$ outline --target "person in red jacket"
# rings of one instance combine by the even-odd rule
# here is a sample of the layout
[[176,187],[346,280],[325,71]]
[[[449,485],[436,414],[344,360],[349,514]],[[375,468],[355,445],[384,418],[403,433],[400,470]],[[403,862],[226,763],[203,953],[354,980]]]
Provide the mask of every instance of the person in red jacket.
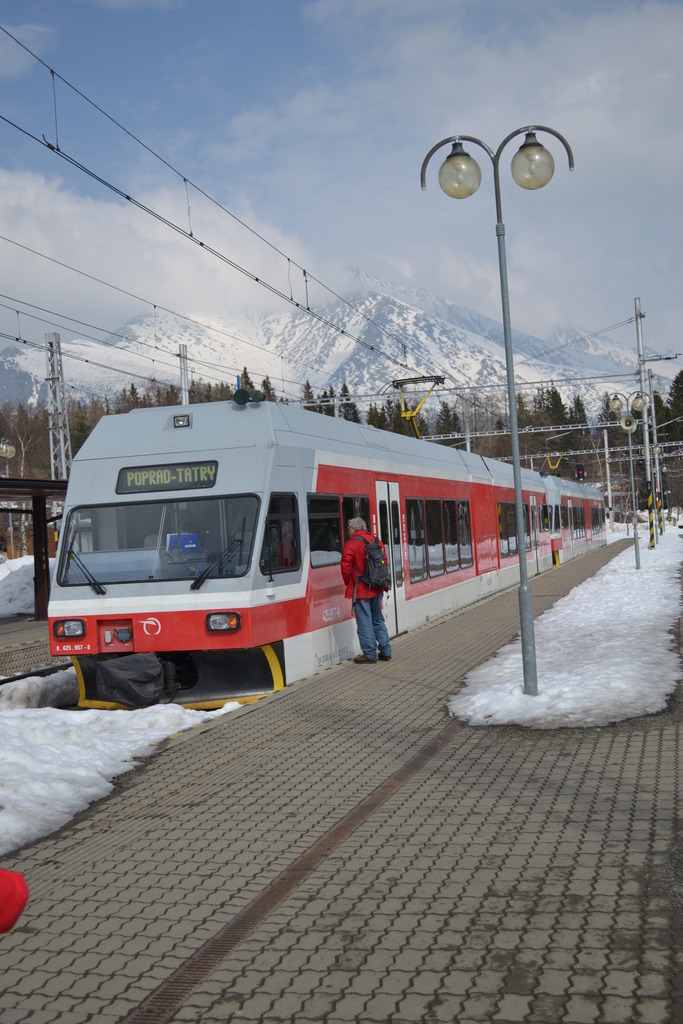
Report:
[[342,577],[346,585],[345,596],[353,600],[355,591],[354,613],[356,618],[357,631],[362,653],[354,658],[354,662],[361,664],[374,663],[378,660],[387,661],[391,659],[391,646],[385,621],[382,612],[382,601],[383,591],[368,587],[363,581],[357,578],[365,572],[366,561],[364,540],[372,541],[373,537],[367,530],[366,522],[360,516],[349,520],[347,525],[349,537],[342,550],[341,569]]
[[28,901],[29,891],[23,875],[17,872],[0,868],[0,933],[9,932],[14,926]]

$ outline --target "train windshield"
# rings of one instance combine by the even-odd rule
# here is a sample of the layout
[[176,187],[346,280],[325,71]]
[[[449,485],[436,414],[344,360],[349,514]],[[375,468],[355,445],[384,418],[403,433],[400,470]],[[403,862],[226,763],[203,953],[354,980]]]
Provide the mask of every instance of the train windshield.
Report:
[[72,509],[67,519],[57,579],[61,586],[90,586],[97,591],[107,584],[167,580],[190,580],[209,575],[221,578],[244,576],[249,569],[260,500],[254,495],[235,495],[227,497],[83,507]]

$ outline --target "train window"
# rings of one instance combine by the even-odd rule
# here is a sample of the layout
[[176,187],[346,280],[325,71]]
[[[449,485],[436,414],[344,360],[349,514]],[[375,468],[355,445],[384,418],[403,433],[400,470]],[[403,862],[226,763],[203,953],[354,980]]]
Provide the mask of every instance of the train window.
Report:
[[460,569],[460,562],[458,538],[458,527],[457,504],[454,500],[445,500],[443,503],[443,517],[444,537],[446,560],[446,568],[447,572],[452,572]]
[[72,510],[65,525],[65,542],[62,547],[58,579],[61,586],[100,585],[119,583],[149,583],[159,579],[178,580],[234,577],[245,575],[250,564],[259,500],[255,495],[236,495],[232,497],[133,502],[117,505],[82,507]]
[[408,544],[409,572],[411,582],[416,582],[426,579],[427,575],[423,501],[421,499],[407,498],[406,503],[406,523]]
[[308,521],[311,565],[315,567],[326,565],[338,565],[341,560],[341,540],[342,534],[340,510],[340,503],[337,495],[316,495],[310,494],[308,498]]
[[[514,502],[499,502],[498,507],[500,549],[501,557],[507,557],[517,553],[516,525],[516,507]],[[529,506],[525,503],[523,506],[525,537],[525,547],[527,551],[531,549]]]
[[386,501],[382,500],[378,502],[378,515],[379,537],[386,548],[389,544],[389,515]]
[[560,510],[560,516],[561,526],[563,529],[567,529],[569,525],[568,505],[562,503]]
[[576,537],[585,537],[586,533],[585,526],[585,515],[583,506],[572,506],[574,532]]
[[372,524],[370,514],[370,504],[368,496],[364,495],[344,495],[342,498],[342,515],[344,536],[344,540],[348,540],[348,532],[347,525],[350,519],[359,517],[364,520],[369,531],[372,532]]
[[467,568],[473,566],[473,550],[469,501],[463,500],[457,501],[458,527],[458,531],[461,568]]
[[554,521],[553,530],[555,533],[559,533],[561,529],[560,505],[554,505]]
[[540,504],[538,507],[538,518],[540,530],[542,532],[547,532],[551,530],[552,505],[544,504]]
[[[498,509],[499,534],[500,552],[501,558],[509,557],[516,549],[515,534],[514,504],[507,502],[498,502]],[[512,522],[511,519],[510,512],[512,512]]]
[[259,565],[262,573],[269,576],[275,573],[294,571],[300,567],[300,552],[298,522],[298,505],[296,495],[289,493],[275,493],[271,495],[266,521]]
[[434,577],[443,575],[445,570],[441,505],[439,500],[427,499],[425,503],[426,519],[426,529],[429,576]]
[[399,505],[397,501],[393,500],[390,507],[391,521],[391,532],[393,549],[394,565],[394,577],[396,586],[400,588],[403,584],[403,566],[400,537],[400,520]]

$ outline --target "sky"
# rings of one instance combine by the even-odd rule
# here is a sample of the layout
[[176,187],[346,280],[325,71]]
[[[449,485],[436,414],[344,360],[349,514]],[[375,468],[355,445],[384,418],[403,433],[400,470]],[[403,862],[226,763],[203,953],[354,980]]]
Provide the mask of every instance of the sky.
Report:
[[[640,530],[640,569],[636,569],[633,544],[534,621],[539,695],[524,694],[520,641],[506,646],[467,676],[463,690],[449,699],[450,714],[471,726],[514,724],[540,729],[594,727],[663,711],[680,678],[680,661],[671,632],[681,613],[680,574],[683,551],[678,527],[669,523],[654,551],[647,548],[646,527]],[[216,712],[194,711],[171,705],[129,711],[67,710],[78,690],[73,668],[47,678],[37,677],[0,685],[0,856],[63,826],[75,815],[113,790],[113,779],[149,755],[163,738],[238,708],[233,702]],[[33,605],[32,565],[30,557],[0,564],[0,605],[7,614],[31,613]],[[625,527],[617,527],[607,541],[622,537]]]
[[320,309],[353,266],[391,282],[418,287],[501,320],[492,163],[482,148],[466,144],[483,169],[481,189],[468,200],[449,200],[438,187],[438,169],[451,147],[440,148],[427,167],[427,191],[420,190],[420,167],[432,145],[458,134],[474,136],[495,151],[505,137],[529,125],[548,126],[565,137],[573,152],[576,169],[570,173],[564,147],[554,136],[538,132],[555,158],[555,176],[542,191],[522,191],[508,172],[522,134],[507,144],[499,165],[513,327],[544,339],[569,326],[585,332],[605,331],[631,352],[635,349],[634,298],[640,298],[645,346],[664,355],[679,350],[683,306],[680,276],[683,63],[683,4],[678,0],[555,0],[543,5],[524,0],[249,0],[0,0],[0,122],[0,347],[18,337],[42,345],[47,332],[58,331],[64,346],[73,336],[104,338],[134,316],[163,308],[182,315],[236,320],[250,313],[290,311],[290,300]]

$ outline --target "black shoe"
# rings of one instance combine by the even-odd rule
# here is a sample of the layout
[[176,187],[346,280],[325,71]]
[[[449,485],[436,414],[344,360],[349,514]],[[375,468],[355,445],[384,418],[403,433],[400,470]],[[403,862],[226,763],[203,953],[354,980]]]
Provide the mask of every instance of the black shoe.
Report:
[[389,653],[390,654],[385,654],[380,651],[378,655],[379,660],[384,661],[392,660],[391,659],[392,655]]
[[353,658],[354,663],[361,664],[374,664],[376,660],[367,658],[365,654],[361,654]]

